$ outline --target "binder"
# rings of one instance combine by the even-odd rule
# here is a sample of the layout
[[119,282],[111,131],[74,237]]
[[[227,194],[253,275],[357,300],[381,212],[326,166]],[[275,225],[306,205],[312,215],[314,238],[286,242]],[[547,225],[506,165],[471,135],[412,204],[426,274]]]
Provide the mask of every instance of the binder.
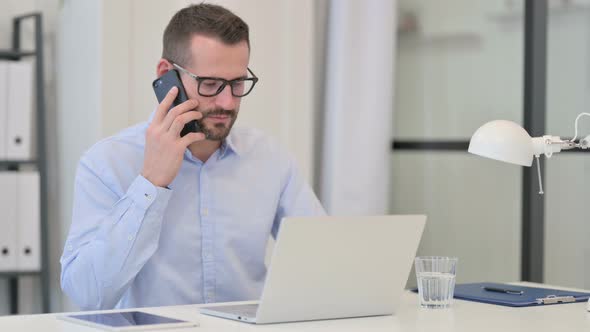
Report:
[[6,159],[6,141],[8,136],[7,129],[7,115],[8,103],[7,99],[8,93],[8,61],[0,61],[0,160]]
[[[457,284],[455,288],[454,298],[458,299],[514,307],[524,307],[542,305],[547,305],[565,303],[572,303],[586,301],[590,298],[590,293],[569,291],[546,288],[520,286],[485,282],[481,283]],[[485,289],[495,289],[492,291]]]
[[17,172],[5,171],[7,172],[0,172],[0,271],[15,271],[17,268],[17,208],[17,197],[14,191],[17,186]]
[[8,63],[7,116],[6,126],[7,128],[7,134],[5,144],[5,153],[6,159],[13,160],[29,160],[33,159],[33,137],[32,118],[33,108],[33,63],[30,61],[14,61]]
[[17,181],[17,218],[18,222],[17,233],[17,270],[22,271],[39,271],[41,267],[40,224],[40,179],[38,171],[24,171],[18,172]]

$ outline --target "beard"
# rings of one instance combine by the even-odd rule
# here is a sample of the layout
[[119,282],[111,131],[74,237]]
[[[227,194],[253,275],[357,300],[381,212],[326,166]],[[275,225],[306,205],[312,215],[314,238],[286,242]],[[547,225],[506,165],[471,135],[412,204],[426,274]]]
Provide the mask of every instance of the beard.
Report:
[[[215,109],[211,110],[201,110],[203,117],[199,120],[197,122],[202,132],[204,133],[207,140],[218,141],[222,141],[229,135],[230,131],[234,124],[237,118],[237,112],[234,110]],[[220,123],[206,124],[204,121],[213,116],[228,116],[230,120],[228,124],[224,123]]]

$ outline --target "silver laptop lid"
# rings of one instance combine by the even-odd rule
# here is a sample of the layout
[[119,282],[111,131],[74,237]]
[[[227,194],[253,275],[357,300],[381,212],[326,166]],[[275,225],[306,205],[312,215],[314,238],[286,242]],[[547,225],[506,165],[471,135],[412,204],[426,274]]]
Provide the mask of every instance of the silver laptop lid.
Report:
[[426,220],[425,215],[393,215],[388,216],[354,217],[305,217],[285,218],[282,223],[272,257],[256,319],[256,323],[266,323],[394,314],[405,286]]

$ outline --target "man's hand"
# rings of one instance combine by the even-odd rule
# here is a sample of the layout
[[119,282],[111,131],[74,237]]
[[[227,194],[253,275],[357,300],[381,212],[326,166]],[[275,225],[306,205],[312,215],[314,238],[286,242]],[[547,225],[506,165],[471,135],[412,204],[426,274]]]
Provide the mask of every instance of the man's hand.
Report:
[[203,118],[201,112],[193,111],[198,105],[198,101],[194,100],[189,100],[171,109],[170,108],[178,93],[178,89],[174,86],[168,93],[158,107],[154,117],[146,132],[146,142],[144,156],[143,168],[141,174],[154,185],[160,187],[165,187],[169,185],[176,176],[180,168],[186,148],[191,144],[204,139],[205,135],[202,133],[191,132],[180,138],[180,133],[187,122]]

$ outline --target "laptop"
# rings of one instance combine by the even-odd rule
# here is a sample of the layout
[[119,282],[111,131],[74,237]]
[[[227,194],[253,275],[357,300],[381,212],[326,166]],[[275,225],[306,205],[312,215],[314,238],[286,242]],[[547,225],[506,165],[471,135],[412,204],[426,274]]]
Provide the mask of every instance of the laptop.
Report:
[[283,219],[272,255],[260,301],[254,304],[237,304],[209,306],[199,309],[202,314],[259,324],[384,315],[394,314],[404,290],[426,221],[426,215],[391,215],[387,216],[348,217],[292,217]]

